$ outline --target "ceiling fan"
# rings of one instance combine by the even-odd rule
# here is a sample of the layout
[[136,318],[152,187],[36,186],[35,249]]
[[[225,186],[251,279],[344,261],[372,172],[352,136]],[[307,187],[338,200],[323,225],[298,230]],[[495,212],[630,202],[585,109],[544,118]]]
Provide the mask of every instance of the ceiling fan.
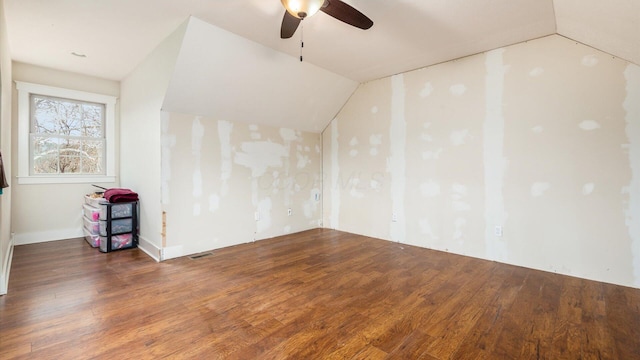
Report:
[[373,21],[359,11],[340,0],[281,0],[282,3],[286,10],[283,19],[281,29],[281,39],[291,38],[297,29],[302,20],[313,15],[319,11],[321,11],[341,21],[358,28],[366,30],[372,27]]

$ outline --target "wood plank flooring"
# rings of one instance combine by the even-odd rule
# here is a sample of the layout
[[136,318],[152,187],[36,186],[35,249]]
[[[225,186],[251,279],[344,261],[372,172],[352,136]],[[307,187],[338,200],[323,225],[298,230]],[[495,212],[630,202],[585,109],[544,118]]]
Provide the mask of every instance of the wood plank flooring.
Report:
[[329,230],[318,230],[213,251],[211,255],[195,259],[181,258],[157,264],[138,249],[102,254],[80,239],[15,247],[8,295],[0,297],[0,359],[430,359],[640,359],[640,290],[632,289],[465,257]]

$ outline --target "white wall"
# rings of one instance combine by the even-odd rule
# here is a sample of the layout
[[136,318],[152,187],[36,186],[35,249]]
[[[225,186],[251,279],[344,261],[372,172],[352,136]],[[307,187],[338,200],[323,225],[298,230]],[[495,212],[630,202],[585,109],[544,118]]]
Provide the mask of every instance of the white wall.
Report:
[[163,196],[163,207],[166,213],[167,238],[165,258],[181,256],[301,231],[318,227],[321,216],[321,153],[320,134],[258,125],[176,113],[165,113],[163,119],[162,182]]
[[13,187],[13,183],[11,177],[11,133],[12,125],[11,121],[12,69],[8,40],[4,7],[4,0],[0,0],[0,110],[0,151],[2,152],[5,169],[5,174],[9,183],[10,187],[3,190],[3,195],[0,196],[0,295],[5,294],[7,290],[12,252],[13,246],[11,236],[11,199]]
[[[623,285],[640,287],[640,143],[640,67],[558,36],[551,36],[363,84],[323,133],[324,183],[324,223],[328,227],[424,247]],[[503,236],[494,235],[495,226],[503,226]]]
[[[15,234],[15,244],[35,243],[79,237],[83,236],[82,208],[83,196],[96,190],[91,184],[18,184],[14,177],[12,181],[12,227]],[[101,94],[118,97],[120,90],[119,82],[35,66],[17,62],[13,62],[13,80],[52,86]],[[14,83],[13,104],[13,149],[12,154],[13,174],[17,174],[18,159],[17,138],[18,121],[17,100],[17,93]],[[115,164],[116,174],[116,182],[97,184],[106,187],[118,187],[117,173],[118,165],[118,142],[116,138],[116,160]],[[118,106],[116,102],[116,133],[119,125]]]
[[180,48],[187,23],[186,22],[164,41],[129,75],[121,82],[121,126],[120,137],[121,149],[120,174],[122,187],[129,188],[137,192],[140,197],[140,247],[156,259],[160,259],[160,251],[163,247],[162,234],[162,217],[160,187],[161,176],[160,172],[161,148],[161,108]]

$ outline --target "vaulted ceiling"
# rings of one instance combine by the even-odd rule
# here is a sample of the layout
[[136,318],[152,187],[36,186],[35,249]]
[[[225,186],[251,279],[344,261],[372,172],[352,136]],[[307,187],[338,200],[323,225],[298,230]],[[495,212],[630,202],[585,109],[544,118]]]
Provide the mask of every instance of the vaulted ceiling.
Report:
[[[364,31],[348,26],[322,13],[304,20],[305,61],[357,82],[363,82],[532,39],[556,33],[640,65],[640,0],[344,0],[367,15],[375,22],[372,29]],[[164,39],[191,15],[274,50],[297,57],[299,53],[300,30],[289,40],[280,39],[279,30],[284,10],[279,0],[48,0],[5,0],[9,40],[12,58],[17,61],[109,79],[122,80]],[[73,52],[87,56],[76,57]]]

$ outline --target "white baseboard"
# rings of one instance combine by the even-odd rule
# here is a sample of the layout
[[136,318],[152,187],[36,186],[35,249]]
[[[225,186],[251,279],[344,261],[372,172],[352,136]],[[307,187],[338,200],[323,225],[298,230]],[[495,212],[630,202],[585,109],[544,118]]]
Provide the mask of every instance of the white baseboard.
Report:
[[48,231],[27,233],[21,233],[15,234],[15,245],[22,245],[40,243],[45,242],[78,238],[84,237],[83,229],[81,228],[60,229]]
[[13,254],[14,244],[14,238],[12,235],[9,242],[8,250],[5,257],[4,261],[5,267],[2,269],[0,269],[0,295],[4,295],[7,294],[8,288],[9,278],[11,267]]
[[162,254],[161,259],[162,261],[166,260],[180,257],[184,256],[184,253],[183,246],[179,245],[181,246],[177,246],[167,247],[163,248],[161,254]]
[[139,236],[138,243],[138,248],[144,252],[153,259],[157,262],[160,262],[162,258],[161,253],[161,249],[152,243],[147,239],[141,236]]

